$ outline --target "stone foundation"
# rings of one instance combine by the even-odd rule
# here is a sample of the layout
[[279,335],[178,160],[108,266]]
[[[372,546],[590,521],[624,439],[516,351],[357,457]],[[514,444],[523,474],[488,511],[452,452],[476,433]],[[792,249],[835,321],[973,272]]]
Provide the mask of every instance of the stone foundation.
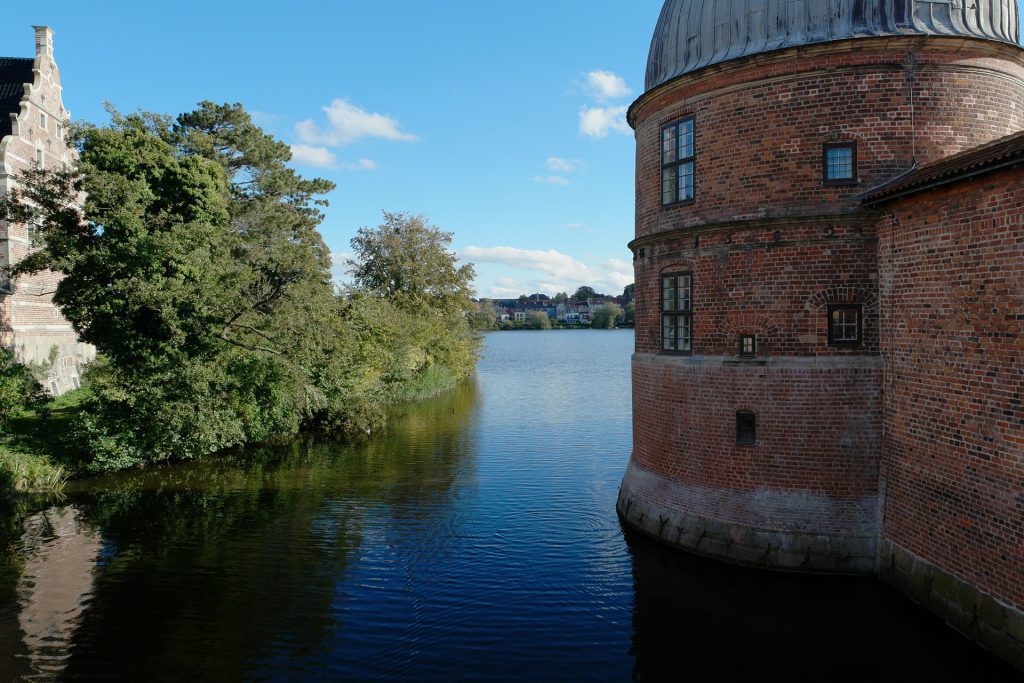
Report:
[[[620,489],[617,508],[624,522],[632,528],[672,546],[712,558],[766,569],[842,574],[871,574],[875,571],[877,552],[877,529],[871,522],[863,522],[861,529],[853,533],[812,533],[772,522],[776,510],[782,518],[792,508],[816,509],[822,519],[836,517],[873,520],[878,501],[873,497],[850,500],[838,500],[803,492],[783,492],[763,490],[754,492],[729,492],[684,485],[642,467],[631,461]],[[730,497],[729,505],[739,509],[756,510],[762,523],[757,525],[712,518],[684,511],[680,501],[686,501],[685,508],[700,509],[714,498]]]
[[1018,669],[1024,671],[1024,612],[997,600],[890,541],[883,539],[880,546],[879,576],[884,581],[892,585],[943,620],[951,627],[986,647]]

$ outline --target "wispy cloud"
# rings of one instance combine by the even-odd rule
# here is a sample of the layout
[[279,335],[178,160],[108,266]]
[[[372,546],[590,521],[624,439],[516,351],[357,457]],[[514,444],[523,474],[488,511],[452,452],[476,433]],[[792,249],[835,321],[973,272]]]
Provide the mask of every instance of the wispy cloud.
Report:
[[571,184],[571,181],[562,176],[556,175],[551,175],[547,176],[536,176],[532,177],[533,182],[557,186],[566,186]]
[[552,171],[563,173],[571,173],[577,169],[577,162],[576,162],[558,157],[550,157],[546,163],[548,169]]
[[372,170],[377,167],[376,163],[369,159],[360,159],[353,162],[339,163],[336,155],[326,147],[302,144],[291,145],[292,161],[296,164],[326,169],[339,169],[355,171]]
[[626,120],[627,107],[622,105],[617,107],[588,107],[581,110],[579,117],[579,129],[582,135],[599,139],[606,138],[610,132],[621,134],[631,134],[631,130]]
[[[524,270],[542,273],[543,277],[536,279],[525,278],[514,282],[517,286],[535,291],[553,292],[572,289],[585,284],[616,294],[633,281],[632,265],[620,259],[608,259],[593,265],[589,265],[557,250],[530,250],[507,246],[485,247],[469,246],[459,251],[460,258],[479,263],[496,263]],[[495,285],[506,290],[514,288],[510,283],[503,284],[499,279]],[[496,287],[491,287],[492,296],[506,296],[495,292]],[[519,291],[515,295],[533,292]]]
[[587,226],[583,223],[569,223],[565,225],[565,228],[572,230],[584,229]]
[[417,137],[401,130],[397,120],[387,115],[369,112],[343,99],[334,99],[329,106],[323,107],[328,124],[324,127],[309,119],[299,122],[295,127],[295,133],[303,144],[331,147],[343,146],[365,138],[378,138],[395,141],[415,141]]
[[632,90],[628,86],[622,77],[612,72],[603,70],[592,70],[585,75],[585,91],[598,101],[609,101],[621,99],[632,94]]
[[360,159],[354,162],[344,164],[343,167],[349,170],[373,170],[377,168],[377,164],[373,160],[367,159]]
[[292,162],[302,165],[311,166],[321,168],[335,168],[337,165],[337,156],[325,147],[303,144],[291,145]]

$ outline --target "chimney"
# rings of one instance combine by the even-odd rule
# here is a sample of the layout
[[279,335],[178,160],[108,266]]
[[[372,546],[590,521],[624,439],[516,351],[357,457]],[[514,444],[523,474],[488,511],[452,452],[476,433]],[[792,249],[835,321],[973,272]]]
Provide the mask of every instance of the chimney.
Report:
[[53,58],[53,37],[54,33],[48,26],[33,26],[35,33],[35,51],[37,57],[45,55]]

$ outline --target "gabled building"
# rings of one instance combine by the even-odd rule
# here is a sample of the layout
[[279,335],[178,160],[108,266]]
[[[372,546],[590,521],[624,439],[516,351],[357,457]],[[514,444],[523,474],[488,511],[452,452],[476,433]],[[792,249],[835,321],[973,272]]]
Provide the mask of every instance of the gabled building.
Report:
[[[75,162],[74,153],[65,140],[71,114],[63,107],[60,73],[54,60],[52,29],[38,25],[35,29],[35,53],[33,57],[0,57],[0,193],[6,193],[17,186],[19,172],[33,168],[65,169]],[[95,348],[79,342],[73,328],[52,302],[52,295],[60,278],[59,274],[48,272],[12,281],[5,277],[0,283],[0,344],[12,349],[20,362],[48,367],[46,385],[51,394],[59,394],[78,387],[80,367],[95,356]],[[15,264],[32,250],[30,226],[0,222],[0,268]]]

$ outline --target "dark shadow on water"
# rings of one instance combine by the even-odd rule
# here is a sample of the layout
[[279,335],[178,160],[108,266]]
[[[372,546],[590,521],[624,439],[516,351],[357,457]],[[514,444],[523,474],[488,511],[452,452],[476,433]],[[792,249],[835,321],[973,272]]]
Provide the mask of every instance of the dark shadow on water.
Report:
[[[368,527],[406,524],[409,516],[427,527],[447,515],[460,483],[472,470],[475,451],[467,425],[476,404],[476,388],[472,381],[439,398],[417,404],[416,410],[396,409],[392,429],[365,444],[347,444],[311,436],[280,446],[259,447],[191,462],[78,481],[69,487],[66,505],[38,514],[73,520],[78,530],[31,546],[24,532],[9,557],[29,557],[28,563],[14,559],[0,582],[0,659],[17,668],[0,668],[4,681],[24,674],[28,659],[45,678],[55,674],[62,679],[175,680],[244,680],[271,670],[296,679],[324,677],[324,660],[340,630],[349,627],[335,608],[350,564],[360,551]],[[37,576],[56,565],[78,573],[86,582],[70,593],[77,614],[66,623],[50,608],[41,618],[55,621],[48,628],[56,634],[41,646],[35,643],[25,616],[39,611],[40,594],[54,589]],[[43,559],[42,553],[67,541],[67,535],[82,539],[75,555]]]
[[632,556],[635,593],[633,632],[634,679],[645,681],[887,681],[1020,681],[1021,677],[1008,666],[963,637],[889,587],[872,578],[813,576],[774,572],[732,566],[664,546],[627,529],[625,537]]

